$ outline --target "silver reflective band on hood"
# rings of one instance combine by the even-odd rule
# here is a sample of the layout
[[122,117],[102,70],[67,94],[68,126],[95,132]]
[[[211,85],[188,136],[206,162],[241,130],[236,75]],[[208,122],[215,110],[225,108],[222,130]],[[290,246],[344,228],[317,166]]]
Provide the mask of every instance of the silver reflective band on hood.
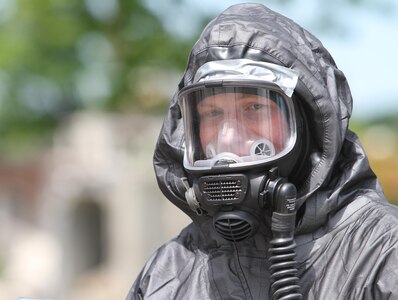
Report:
[[254,61],[247,59],[233,59],[229,60],[211,61],[201,66],[197,71],[194,78],[193,83],[196,83],[209,80],[225,80],[229,79],[236,80],[258,80],[276,84],[289,97],[291,97],[297,84],[298,77],[298,73],[291,69],[279,65],[263,62]]
[[253,61],[244,59],[207,62],[196,72],[195,83],[182,89],[178,95],[184,121],[185,137],[185,149],[184,166],[187,170],[198,171],[205,171],[214,168],[237,168],[258,165],[276,160],[287,154],[294,147],[296,140],[296,123],[294,107],[291,97],[297,82],[297,74],[291,70],[274,64]]

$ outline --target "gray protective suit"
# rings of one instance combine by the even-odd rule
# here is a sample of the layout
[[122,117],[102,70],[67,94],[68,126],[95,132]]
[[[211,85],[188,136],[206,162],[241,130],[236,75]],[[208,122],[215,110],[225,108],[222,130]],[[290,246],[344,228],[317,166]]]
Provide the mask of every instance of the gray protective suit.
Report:
[[[246,58],[279,64],[299,71],[299,82],[295,90],[305,109],[312,141],[311,154],[306,160],[307,168],[306,177],[299,189],[298,205],[300,210],[296,231],[297,255],[296,259],[299,272],[301,291],[305,299],[398,299],[398,208],[388,204],[376,177],[370,168],[366,155],[356,135],[347,128],[352,109],[352,99],[345,76],[336,66],[332,58],[318,39],[289,19],[258,4],[242,4],[230,7],[208,24],[192,50],[185,73],[178,89],[191,84],[196,70],[207,61],[223,59]],[[270,236],[259,234],[245,241],[234,244],[224,240],[214,231],[211,218],[197,215],[190,209],[184,197],[185,191],[181,178],[187,176],[183,168],[184,135],[180,109],[174,96],[160,134],[154,156],[154,165],[159,186],[166,197],[192,218],[193,223],[184,229],[179,236],[162,246],[147,263],[131,288],[126,299],[230,299],[270,299],[270,278],[268,252]]]

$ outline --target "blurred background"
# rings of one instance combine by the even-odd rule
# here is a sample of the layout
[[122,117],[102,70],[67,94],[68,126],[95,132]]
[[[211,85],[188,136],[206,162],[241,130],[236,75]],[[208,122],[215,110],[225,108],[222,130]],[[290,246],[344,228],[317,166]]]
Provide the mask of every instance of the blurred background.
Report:
[[[204,25],[213,17],[227,7],[241,1],[213,0],[39,0],[0,0],[0,299],[13,299],[24,296],[58,299],[124,299],[132,283],[145,262],[160,245],[178,233],[190,220],[169,203],[158,190],[152,166],[152,153],[169,100],[175,89],[183,72],[189,51]],[[398,204],[398,62],[396,58],[398,23],[398,0],[307,0],[269,0],[260,2],[293,19],[321,39],[347,77],[354,97],[354,111],[351,128],[358,133],[389,200]]]

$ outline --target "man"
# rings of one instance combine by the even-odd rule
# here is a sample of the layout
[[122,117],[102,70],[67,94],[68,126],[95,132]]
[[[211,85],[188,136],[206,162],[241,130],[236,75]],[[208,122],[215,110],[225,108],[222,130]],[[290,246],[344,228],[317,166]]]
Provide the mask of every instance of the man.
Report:
[[147,263],[131,289],[127,299],[394,299],[398,299],[398,209],[387,202],[356,135],[347,128],[352,108],[352,98],[344,75],[336,66],[331,56],[317,39],[292,21],[258,4],[242,4],[230,7],[208,24],[192,50],[184,76],[172,101],[155,150],[154,164],[159,186],[167,198],[192,218],[193,223],[183,230],[180,235],[160,248]]

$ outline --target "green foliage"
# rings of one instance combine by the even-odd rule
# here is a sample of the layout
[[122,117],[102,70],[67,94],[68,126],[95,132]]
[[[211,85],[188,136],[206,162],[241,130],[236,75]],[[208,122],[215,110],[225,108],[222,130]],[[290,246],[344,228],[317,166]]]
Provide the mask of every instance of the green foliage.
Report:
[[389,117],[388,115],[375,118],[366,122],[362,122],[355,120],[350,123],[350,128],[356,133],[357,133],[366,152],[372,169],[377,176],[383,188],[384,194],[390,202],[398,205],[398,191],[396,187],[397,180],[398,160],[398,138],[397,134],[398,130],[398,120],[395,114],[391,114]]
[[[0,156],[15,152],[16,148],[20,148],[23,140],[32,145],[35,139],[49,136],[48,134],[66,116],[79,109],[106,109],[115,111],[139,109],[144,110],[145,100],[139,98],[137,84],[145,80],[139,71],[141,67],[183,70],[192,41],[182,41],[177,39],[163,29],[161,22],[137,0],[119,0],[98,2],[93,0],[80,1],[74,0],[7,0],[0,4],[0,133],[2,137],[0,141]],[[165,106],[164,101],[151,106],[151,110],[155,111]],[[108,7],[103,6],[108,2]]]

